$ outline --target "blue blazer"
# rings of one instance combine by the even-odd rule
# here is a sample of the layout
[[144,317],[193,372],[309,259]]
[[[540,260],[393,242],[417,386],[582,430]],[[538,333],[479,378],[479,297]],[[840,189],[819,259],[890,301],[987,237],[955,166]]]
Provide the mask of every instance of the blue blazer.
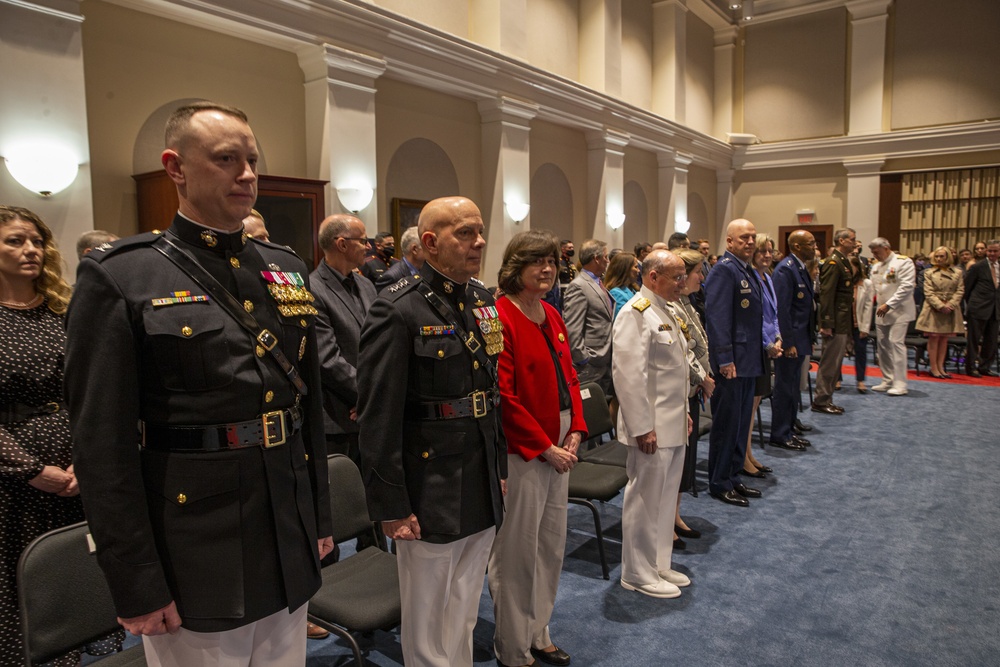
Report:
[[784,347],[795,346],[800,356],[810,353],[812,336],[810,329],[810,321],[814,298],[813,283],[807,271],[790,255],[779,262],[771,277],[777,299],[778,321]]
[[733,362],[736,366],[737,377],[754,377],[764,374],[764,349],[762,337],[762,286],[757,276],[728,250],[713,268],[706,281],[706,326],[710,349],[710,357],[713,373],[718,374],[720,367]]

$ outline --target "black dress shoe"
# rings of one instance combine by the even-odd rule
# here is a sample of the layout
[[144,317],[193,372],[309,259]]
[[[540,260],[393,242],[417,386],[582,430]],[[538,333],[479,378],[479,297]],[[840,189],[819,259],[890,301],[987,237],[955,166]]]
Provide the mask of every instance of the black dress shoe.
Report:
[[720,493],[711,492],[710,495],[715,498],[720,500],[725,503],[744,507],[748,507],[750,502],[738,494],[733,490],[727,490],[726,492]]
[[831,404],[825,405],[819,405],[813,404],[811,407],[811,411],[819,413],[824,413],[834,415],[839,415],[843,414],[843,410],[839,410]]
[[790,439],[791,440],[785,441],[769,440],[768,444],[775,447],[786,449],[792,451],[805,451],[805,446],[797,443]]
[[747,487],[742,483],[734,486],[734,491],[745,498],[760,498],[762,495],[758,489]]
[[772,473],[774,472],[772,468],[768,466],[758,466],[758,470],[765,473]]
[[801,436],[793,434],[790,439],[793,443],[801,445],[805,447],[811,446],[811,442],[807,439]]
[[977,378],[981,377],[981,373],[975,369],[967,374],[972,377]]
[[562,666],[569,665],[571,661],[570,655],[558,647],[553,651],[548,652],[532,647],[531,650],[532,655],[537,659],[548,664]]
[[693,529],[687,528],[687,529],[680,527],[675,524],[675,528],[674,529],[678,536],[685,538],[697,539],[701,537],[700,531]]
[[995,373],[988,369],[982,369],[978,372],[980,372],[981,376],[988,377],[995,377],[996,375]]
[[745,469],[740,469],[739,474],[755,478],[762,478],[760,479],[766,478],[766,474],[762,471],[759,470],[755,471],[749,471]]
[[679,538],[674,538],[673,543],[673,550],[686,550],[686,544],[683,540]]
[[793,424],[794,428],[798,429],[800,431],[804,432],[813,431],[813,426],[802,423],[799,419],[795,419]]

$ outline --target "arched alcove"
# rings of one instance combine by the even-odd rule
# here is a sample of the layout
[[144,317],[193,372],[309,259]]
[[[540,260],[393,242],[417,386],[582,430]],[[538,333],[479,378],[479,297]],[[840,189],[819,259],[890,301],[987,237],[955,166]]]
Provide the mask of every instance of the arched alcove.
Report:
[[550,231],[560,239],[570,239],[579,244],[583,239],[573,239],[573,207],[572,194],[569,182],[563,170],[553,163],[545,163],[538,167],[531,180],[530,191],[530,219],[532,229],[540,229]]
[[650,241],[649,226],[649,216],[647,199],[643,188],[635,181],[628,181],[624,186],[624,210],[626,217],[623,232],[623,248],[629,251],[633,249],[636,243]]
[[392,211],[391,203],[394,198],[427,201],[435,198],[459,194],[459,184],[456,170],[452,161],[443,148],[433,141],[425,138],[413,138],[401,144],[391,157],[387,170],[385,183],[386,211]]

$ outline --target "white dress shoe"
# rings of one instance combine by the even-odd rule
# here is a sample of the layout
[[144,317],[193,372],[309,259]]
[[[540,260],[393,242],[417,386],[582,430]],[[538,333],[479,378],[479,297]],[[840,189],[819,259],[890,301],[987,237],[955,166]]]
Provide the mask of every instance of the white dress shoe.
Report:
[[670,569],[671,570],[659,571],[658,576],[663,580],[678,587],[686,587],[690,585],[690,579],[684,574],[674,570]]
[[872,387],[872,391],[881,392],[888,392],[891,387],[888,383],[883,382]]
[[908,394],[908,389],[897,388],[893,387],[887,391],[887,395],[896,396],[902,396]]
[[654,598],[676,598],[682,594],[679,587],[662,579],[656,583],[637,585],[633,585],[621,579],[621,586],[627,590],[635,591]]

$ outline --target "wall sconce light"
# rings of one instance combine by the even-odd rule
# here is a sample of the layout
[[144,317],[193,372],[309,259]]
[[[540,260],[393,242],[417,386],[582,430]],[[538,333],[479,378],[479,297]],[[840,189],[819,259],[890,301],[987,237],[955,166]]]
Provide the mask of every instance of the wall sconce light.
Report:
[[815,209],[798,209],[796,213],[798,224],[811,224],[815,222]]
[[60,144],[46,140],[18,144],[9,149],[5,157],[6,166],[12,177],[24,187],[44,197],[48,197],[65,189],[71,185],[78,174],[79,164],[77,157],[71,150]]
[[527,216],[530,210],[530,205],[526,203],[513,201],[504,202],[507,213],[513,221],[517,224],[521,223]]
[[373,197],[373,189],[369,187],[346,187],[337,189],[338,198],[342,206],[349,211],[356,214],[365,209],[370,203]]
[[674,226],[677,233],[687,234],[691,226],[690,221],[684,220],[676,220]]
[[616,230],[622,227],[627,216],[621,211],[609,211],[607,214],[607,221],[611,228]]

